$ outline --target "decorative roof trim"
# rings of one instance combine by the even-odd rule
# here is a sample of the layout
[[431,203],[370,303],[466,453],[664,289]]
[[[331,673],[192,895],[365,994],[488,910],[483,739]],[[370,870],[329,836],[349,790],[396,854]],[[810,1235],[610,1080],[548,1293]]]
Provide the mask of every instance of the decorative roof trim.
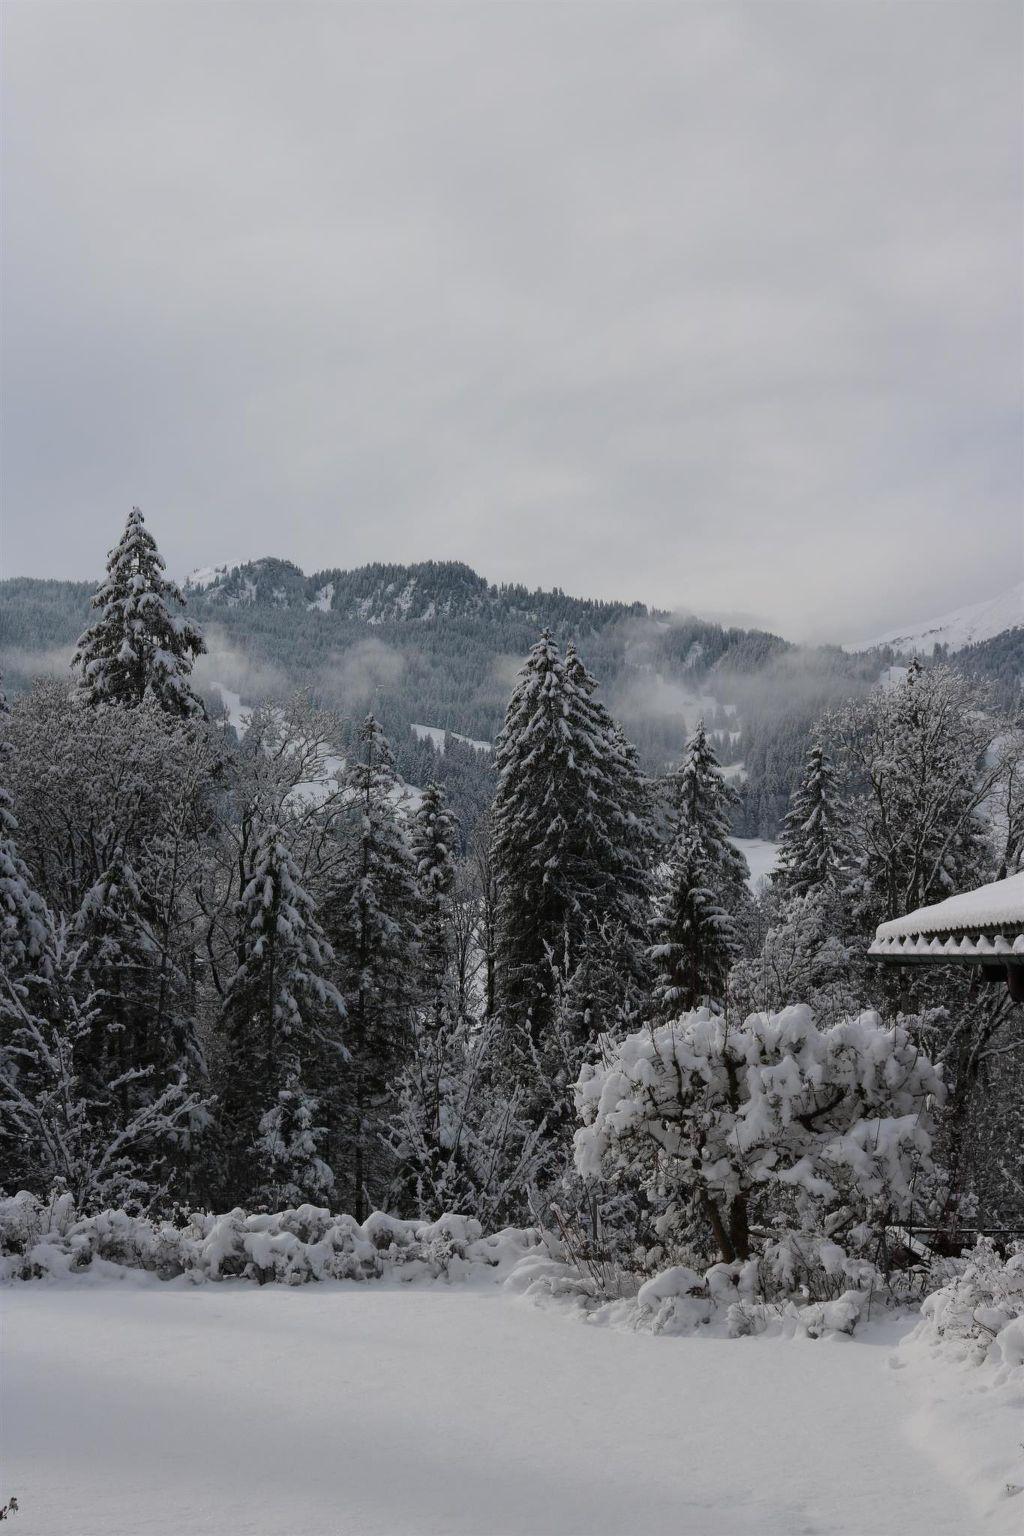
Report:
[[882,925],[868,951],[869,957],[898,962],[966,962],[974,964],[987,962],[997,965],[1024,963],[1024,931],[1010,931],[943,936],[924,933],[905,935],[885,935],[882,930],[889,925]]

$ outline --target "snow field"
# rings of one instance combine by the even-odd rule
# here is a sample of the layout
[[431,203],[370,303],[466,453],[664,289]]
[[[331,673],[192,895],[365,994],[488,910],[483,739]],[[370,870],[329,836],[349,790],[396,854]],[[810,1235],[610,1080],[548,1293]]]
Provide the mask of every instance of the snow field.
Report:
[[199,1287],[126,1271],[124,1279],[4,1287],[4,1495],[18,1495],[18,1536],[423,1536],[857,1536],[957,1536],[1016,1528],[987,1518],[945,1475],[965,1472],[933,1455],[918,1419],[912,1369],[889,1370],[891,1350],[911,1321],[887,1321],[858,1341],[656,1337],[589,1325],[482,1284],[265,1286],[233,1282]]
[[755,894],[761,881],[773,872],[777,865],[780,846],[778,842],[760,838],[746,838],[734,837],[729,840],[746,858],[750,872],[748,885]]

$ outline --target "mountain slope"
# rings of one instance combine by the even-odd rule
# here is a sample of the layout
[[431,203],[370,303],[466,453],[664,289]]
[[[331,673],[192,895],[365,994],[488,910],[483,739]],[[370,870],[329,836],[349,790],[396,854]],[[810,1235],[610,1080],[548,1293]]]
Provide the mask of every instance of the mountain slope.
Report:
[[1017,626],[1024,626],[1024,579],[1004,592],[978,603],[956,609],[942,616],[890,631],[872,640],[843,646],[849,652],[859,652],[886,646],[898,651],[931,654],[939,644],[953,653],[969,645],[991,639]]
[[430,561],[407,565],[376,563],[351,570],[326,569],[307,576],[292,562],[270,557],[233,567],[202,568],[189,575],[184,590],[197,602],[222,608],[269,607],[315,612],[376,627],[381,625],[471,619],[518,621],[534,626],[570,624],[579,632],[587,633],[628,617],[648,617],[648,609],[641,603],[604,602],[570,597],[560,591],[530,591],[523,586],[490,584],[464,563]]

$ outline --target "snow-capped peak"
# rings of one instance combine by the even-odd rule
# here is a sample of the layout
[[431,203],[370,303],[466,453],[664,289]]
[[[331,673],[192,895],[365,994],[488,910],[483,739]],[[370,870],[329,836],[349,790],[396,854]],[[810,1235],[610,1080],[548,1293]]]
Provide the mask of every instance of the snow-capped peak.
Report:
[[1006,591],[986,600],[951,611],[943,616],[894,630],[870,640],[845,644],[844,649],[850,652],[860,652],[880,646],[889,646],[898,651],[931,654],[937,645],[946,645],[950,651],[957,651],[968,645],[991,638],[1017,626],[1024,626],[1024,579]]
[[201,567],[195,569],[188,575],[184,583],[185,590],[204,591],[226,577],[231,569],[230,565],[225,565]]

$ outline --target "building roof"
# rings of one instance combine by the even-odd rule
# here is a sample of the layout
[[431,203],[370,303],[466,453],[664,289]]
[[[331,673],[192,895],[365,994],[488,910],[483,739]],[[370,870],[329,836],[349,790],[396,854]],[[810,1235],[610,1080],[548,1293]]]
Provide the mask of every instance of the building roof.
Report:
[[1024,963],[1024,872],[952,897],[880,925],[868,953],[875,958],[895,960],[943,960],[998,963],[1018,957]]

